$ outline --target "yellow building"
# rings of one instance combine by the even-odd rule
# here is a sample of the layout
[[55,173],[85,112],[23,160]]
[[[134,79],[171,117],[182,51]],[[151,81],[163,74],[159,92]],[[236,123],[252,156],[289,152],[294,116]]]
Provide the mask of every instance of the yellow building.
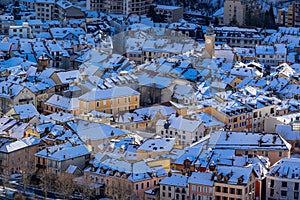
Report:
[[87,93],[79,97],[79,107],[80,113],[87,113],[93,110],[106,113],[112,114],[116,114],[122,111],[126,111],[135,109],[139,107],[140,103],[140,93],[128,87],[124,86],[125,87],[114,87],[110,89],[100,90],[94,89]]
[[226,124],[227,128],[232,131],[242,131],[247,130],[250,123],[248,119],[247,107],[243,106],[236,106],[232,105],[228,102],[226,102],[215,108],[211,107],[208,107],[203,111],[211,115],[220,121]]

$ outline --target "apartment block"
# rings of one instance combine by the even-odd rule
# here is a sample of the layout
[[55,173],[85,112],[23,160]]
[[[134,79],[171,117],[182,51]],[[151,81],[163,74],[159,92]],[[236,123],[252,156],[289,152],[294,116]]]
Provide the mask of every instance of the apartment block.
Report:
[[155,8],[155,12],[158,14],[160,14],[165,17],[167,22],[169,23],[173,23],[178,21],[183,18],[183,7],[171,6],[161,5],[157,5]]
[[286,8],[278,10],[278,24],[281,25],[291,27],[300,27],[300,3],[298,2],[293,2],[293,4],[288,6],[288,8]]
[[55,0],[37,0],[35,4],[35,6],[36,18],[42,20],[42,21],[53,20],[53,15],[55,7]]
[[233,24],[234,25],[240,25],[240,26],[245,24],[246,12],[246,4],[242,1],[244,0],[226,0],[224,3],[224,24],[227,25]]
[[135,14],[141,15],[147,13],[151,4],[152,4],[152,0],[88,0],[86,4],[88,10],[91,10],[99,12],[103,12],[109,14],[122,14],[126,15]]

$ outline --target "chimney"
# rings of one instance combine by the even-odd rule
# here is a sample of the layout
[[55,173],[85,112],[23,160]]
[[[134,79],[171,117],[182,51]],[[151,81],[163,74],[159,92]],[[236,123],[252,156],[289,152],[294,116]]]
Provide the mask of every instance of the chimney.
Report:
[[10,87],[9,91],[9,95],[12,96],[12,89]]
[[226,134],[226,139],[225,140],[227,141],[229,137],[229,135],[227,131]]
[[277,138],[275,134],[273,137],[273,144],[277,143],[276,142],[276,140]]
[[2,86],[2,94],[4,94],[5,93],[4,86]]

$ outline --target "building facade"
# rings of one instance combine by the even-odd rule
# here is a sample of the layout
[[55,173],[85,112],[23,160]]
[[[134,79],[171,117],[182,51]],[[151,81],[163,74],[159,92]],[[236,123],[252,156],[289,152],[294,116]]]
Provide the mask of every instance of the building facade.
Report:
[[103,12],[109,14],[122,14],[127,15],[132,14],[136,14],[140,15],[145,14],[148,12],[150,5],[152,5],[152,0],[101,0],[88,0],[86,4],[88,10],[91,10],[99,12]]
[[214,190],[215,196],[215,200],[233,199],[240,200],[251,200],[255,199],[255,174],[252,167],[247,168],[230,166],[232,167],[224,166],[219,166],[217,170],[217,175],[215,178],[215,192]]
[[300,159],[296,158],[284,158],[274,165],[271,169],[266,176],[266,199],[270,200],[281,199],[299,199],[300,188],[299,185],[300,184],[299,173]]
[[288,8],[278,10],[278,24],[281,25],[291,27],[300,27],[300,3],[298,2],[293,2],[293,4],[288,6]]
[[226,0],[224,3],[224,24],[227,25],[237,25],[241,26],[245,24],[246,12],[246,5],[244,2],[244,0]]
[[128,111],[134,109],[139,108],[140,103],[140,93],[128,87],[112,87],[114,88],[103,90],[93,90],[79,97],[79,102],[80,112],[82,113],[86,113],[91,111],[94,110],[101,112],[112,114],[116,114],[121,112],[119,111]]
[[8,175],[16,173],[20,173],[24,172],[27,173],[34,170],[34,166],[31,164],[34,163],[34,154],[38,151],[38,147],[40,140],[36,138],[32,137],[28,137],[30,138],[25,138],[21,140],[12,139],[8,138],[0,138],[2,144],[3,144],[0,149],[0,170],[1,174]]
[[209,200],[213,200],[214,198],[214,182],[213,177],[214,179],[214,174],[211,172],[193,172],[189,178],[188,182],[189,186],[189,191],[190,199],[193,200],[204,199]]

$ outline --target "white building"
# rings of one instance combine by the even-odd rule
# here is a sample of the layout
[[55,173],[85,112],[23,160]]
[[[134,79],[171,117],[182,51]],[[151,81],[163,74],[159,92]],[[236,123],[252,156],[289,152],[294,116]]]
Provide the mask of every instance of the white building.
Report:
[[296,158],[283,158],[273,166],[269,172],[266,176],[266,199],[272,200],[273,199],[300,199],[299,195],[300,173],[300,159]]
[[156,133],[161,135],[162,137],[171,138],[176,138],[178,141],[179,145],[187,146],[197,141],[202,137],[204,136],[204,125],[203,121],[186,119],[181,116],[177,117],[173,115],[167,120],[159,120],[156,124]]
[[9,29],[9,35],[12,36],[16,36],[22,38],[32,38],[31,29],[31,28],[28,24],[28,22],[22,22],[24,23],[20,26],[10,26]]
[[272,46],[257,46],[255,49],[256,56],[259,62],[267,66],[277,66],[282,63],[286,62],[287,56],[287,49],[285,44],[276,44]]

